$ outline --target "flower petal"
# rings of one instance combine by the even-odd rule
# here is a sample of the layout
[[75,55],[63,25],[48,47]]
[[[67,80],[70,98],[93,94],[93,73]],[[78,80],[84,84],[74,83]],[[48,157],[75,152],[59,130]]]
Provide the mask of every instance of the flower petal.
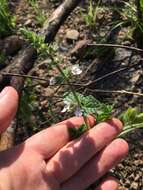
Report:
[[83,72],[82,71],[79,66],[80,65],[74,65],[73,67],[72,65],[71,71],[73,75],[79,75]]

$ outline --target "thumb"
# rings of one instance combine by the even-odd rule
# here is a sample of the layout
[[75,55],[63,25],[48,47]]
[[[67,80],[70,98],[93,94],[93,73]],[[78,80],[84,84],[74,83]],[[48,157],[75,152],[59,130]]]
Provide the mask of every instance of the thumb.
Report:
[[1,133],[6,130],[6,129],[9,125],[16,113],[18,104],[18,95],[15,89],[11,87],[5,87],[0,94],[0,133]]

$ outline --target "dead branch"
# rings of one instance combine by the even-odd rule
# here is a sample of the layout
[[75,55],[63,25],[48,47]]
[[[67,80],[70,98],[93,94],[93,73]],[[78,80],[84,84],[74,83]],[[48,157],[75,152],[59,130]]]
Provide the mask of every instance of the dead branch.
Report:
[[[96,83],[102,80],[112,76],[121,72],[123,72],[130,69],[135,67],[141,65],[141,62],[139,62],[139,63],[125,67],[114,71],[107,74],[92,81],[90,81],[86,83],[69,83],[73,86],[78,87],[80,86],[81,87],[87,87]],[[45,81],[46,82],[50,85],[48,86],[59,86],[59,84],[55,84],[51,85],[49,81],[49,79],[39,77],[30,75],[18,74],[10,72],[0,72],[1,75],[5,77],[11,77],[13,76],[27,79],[28,78],[32,79],[33,80]],[[65,83],[61,83],[60,86],[67,86],[67,84]],[[91,65],[92,67],[95,63],[96,65],[96,60],[94,60],[94,61]],[[82,81],[83,77],[82,75],[80,81],[81,79]],[[86,72],[87,70],[86,70],[84,74],[86,74]],[[89,70],[90,68],[87,69]]]
[[133,51],[140,52],[138,53],[143,53],[143,49],[138,48],[129,46],[122,45],[116,44],[98,44],[94,43],[92,44],[88,44],[88,46],[102,47],[116,48],[122,48],[127,49]]
[[29,79],[42,81],[49,82],[49,80],[44,78],[39,77],[30,75],[19,74],[13,73],[4,72],[0,72],[1,75],[6,76],[11,76],[12,77],[13,76],[27,79],[29,78]]
[[[14,36],[10,36],[4,39],[0,39],[0,55],[1,53],[4,57],[16,55],[15,54],[22,48],[23,40],[18,37],[20,36],[12,35]],[[7,61],[7,59],[3,61],[0,65],[0,70],[6,67],[9,63],[9,61]]]
[[[36,59],[37,55],[37,53],[35,49],[31,47],[28,48],[20,51],[18,55],[10,65],[0,71],[3,72],[12,72],[14,73],[26,75],[30,70],[33,67],[35,59]],[[21,90],[23,86],[24,80],[24,78],[22,77],[20,78],[16,76],[4,75],[6,76],[1,76],[0,83],[0,87],[2,88],[6,85],[10,85],[14,87],[18,92],[20,94],[21,94]]]
[[[29,48],[28,48],[21,53],[19,57],[16,57],[18,58],[14,61],[16,66],[17,63],[20,66],[17,68],[17,72],[14,73],[24,74],[26,75],[33,67],[35,60],[37,57],[37,53],[36,49],[35,49],[31,47]],[[25,80],[24,78],[20,78],[15,76],[13,76],[10,83],[11,85],[12,86],[17,90],[20,95],[23,87],[24,81]]]
[[6,56],[10,55],[12,56],[18,52],[21,48],[23,43],[23,40],[18,37],[20,36],[12,35],[14,36],[10,36],[2,40],[0,40],[0,52],[5,54]]
[[[7,72],[12,71],[12,72],[25,75],[30,71],[34,64],[34,62],[37,56],[37,52],[34,48],[30,47],[20,51],[18,55],[12,63],[4,69],[2,71],[4,72],[9,71]],[[0,150],[3,150],[12,147],[14,143],[14,134],[15,136],[14,130],[16,127],[16,118],[12,123],[10,127],[0,136]],[[5,84],[13,86],[17,91],[19,94],[20,97],[21,95],[22,89],[24,84],[25,78],[21,77],[13,76],[2,76],[0,80],[0,87],[3,88]]]
[[60,27],[65,21],[70,14],[77,6],[80,2],[82,0],[65,0],[53,13],[50,18],[48,24],[46,25],[45,26],[42,32],[44,35],[45,33],[45,43],[49,43],[53,41]]
[[131,95],[142,96],[143,98],[143,94],[142,93],[134,92],[123,90],[110,90],[96,89],[86,89],[91,92],[102,93],[113,93],[122,94]]
[[[104,75],[94,80],[88,82],[84,84],[81,83],[81,84],[76,83],[71,85],[75,86],[88,87],[94,85],[98,82],[102,80],[107,79],[107,78],[120,73],[135,67],[143,64],[140,62],[139,63],[128,66],[114,71]],[[96,65],[96,62],[95,63]]]

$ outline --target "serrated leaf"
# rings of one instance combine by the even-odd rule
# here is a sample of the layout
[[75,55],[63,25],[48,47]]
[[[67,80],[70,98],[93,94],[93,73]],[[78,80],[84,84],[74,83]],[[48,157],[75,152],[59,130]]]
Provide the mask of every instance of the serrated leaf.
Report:
[[[94,115],[96,117],[96,121],[99,122],[104,121],[110,118],[112,114],[112,111],[113,107],[109,105],[102,103],[96,99],[92,96],[91,95],[87,96],[85,96],[79,93],[76,93],[77,96],[80,102],[81,106],[80,108],[84,116],[86,116],[90,114]],[[75,98],[73,94],[71,93],[68,94],[67,93],[64,99],[64,101],[66,101],[70,103],[72,108],[73,105],[73,107],[78,106]]]

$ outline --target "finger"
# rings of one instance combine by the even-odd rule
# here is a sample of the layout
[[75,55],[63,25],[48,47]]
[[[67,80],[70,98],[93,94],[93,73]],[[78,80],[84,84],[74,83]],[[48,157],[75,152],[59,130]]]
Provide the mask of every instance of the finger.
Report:
[[115,178],[110,176],[108,177],[102,181],[100,185],[96,188],[94,189],[97,190],[118,190],[118,180]]
[[[60,123],[50,127],[49,128],[38,133],[32,137],[28,139],[25,143],[26,146],[27,144],[27,147],[34,149],[41,154],[44,158],[44,159],[48,159],[56,153],[56,152],[70,141],[69,128],[79,128],[84,122],[84,121],[83,117],[74,117]],[[94,125],[95,121],[93,117],[92,116],[88,116],[88,122],[91,127]]]
[[114,139],[120,132],[122,128],[122,125],[120,121],[115,118],[108,122],[104,122],[99,124],[90,130],[81,137],[71,142],[64,147],[49,161],[47,165],[47,169],[48,171],[53,173],[53,174],[59,182],[60,183],[61,183],[69,178],[73,175],[89,160],[99,151],[102,149]]
[[[71,128],[74,127],[75,128],[79,128],[84,122],[85,124],[85,121],[83,117],[73,117],[69,119],[67,119],[56,124],[54,124],[54,127],[57,126],[65,124],[66,125]],[[90,127],[94,127],[93,126],[95,123],[95,118],[89,115],[87,118],[87,121],[86,121]],[[76,126],[75,124],[76,122]]]
[[[67,181],[62,185],[62,190],[71,190],[76,189],[81,190],[85,189],[104,175],[108,171],[117,164],[121,161],[121,159],[125,157],[128,152],[128,146],[127,144],[124,140],[120,139],[116,139],[110,144],[102,151],[85,165],[78,173]],[[106,186],[102,186],[100,187],[104,187]]]
[[0,94],[0,133],[4,131],[9,125],[16,113],[18,104],[18,95],[15,89],[11,87],[6,87]]

